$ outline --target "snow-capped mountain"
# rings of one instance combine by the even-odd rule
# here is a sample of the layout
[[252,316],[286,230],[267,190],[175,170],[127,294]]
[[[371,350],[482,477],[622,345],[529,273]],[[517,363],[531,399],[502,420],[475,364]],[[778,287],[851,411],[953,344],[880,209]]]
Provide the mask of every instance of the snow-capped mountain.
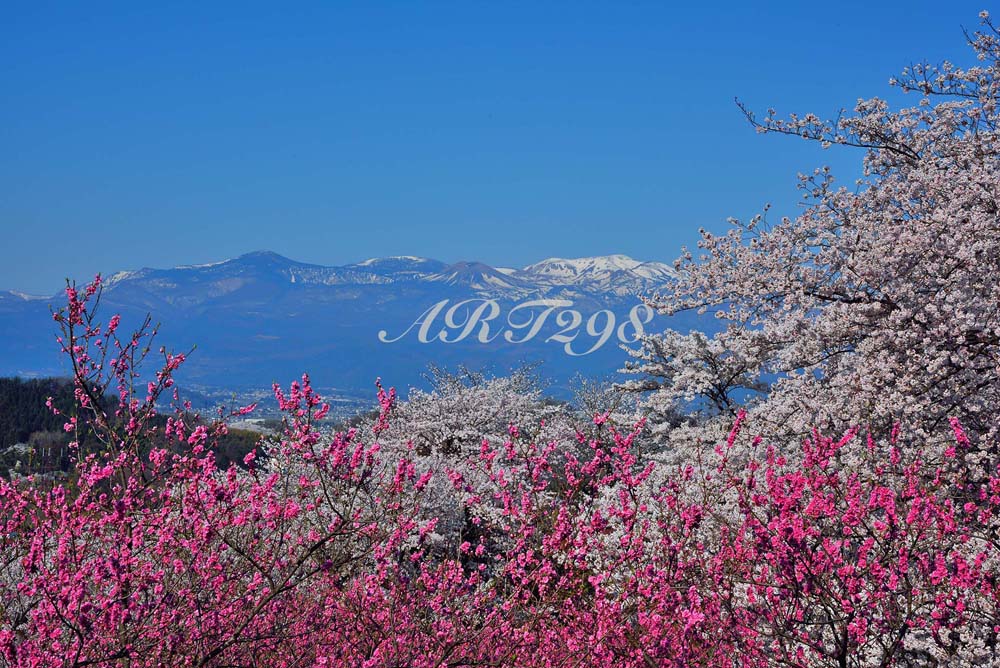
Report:
[[38,301],[44,301],[50,298],[47,296],[34,295],[18,291],[12,290],[10,291],[0,291],[0,300],[9,300],[15,302]]
[[438,273],[446,267],[446,263],[432,259],[413,256],[395,256],[382,258],[372,258],[347,266],[358,270],[383,275],[408,276],[414,278]]
[[620,296],[640,292],[664,285],[676,276],[675,270],[668,265],[658,262],[642,262],[620,254],[615,255],[570,259],[550,258],[528,266],[521,271],[521,275],[530,277],[537,283],[557,286],[569,286],[592,291],[610,292]]
[[374,258],[343,266],[327,266],[298,262],[269,251],[258,251],[228,260],[206,264],[177,266],[171,269],[144,269],[117,272],[105,284],[112,289],[139,286],[145,291],[161,294],[171,302],[188,301],[197,295],[214,298],[253,286],[292,284],[303,286],[358,286],[422,282],[467,288],[479,294],[493,296],[551,295],[567,288],[594,298],[634,296],[662,287],[674,276],[674,270],[664,263],[637,261],[624,255],[614,255],[573,259],[550,258],[520,269],[506,268],[498,269],[483,263],[462,261],[451,264],[432,259],[412,256]]
[[496,268],[480,262],[458,262],[450,264],[434,259],[411,256],[373,258],[343,266],[329,266],[299,262],[268,251],[257,251],[224,261],[162,269],[146,268],[114,272],[105,282],[105,291],[117,302],[154,311],[166,308],[186,308],[226,299],[234,303],[249,303],[276,299],[280,293],[284,301],[316,297],[317,290],[323,293],[320,301],[335,300],[341,295],[371,292],[372,286],[386,286],[386,290],[373,297],[380,301],[391,300],[395,293],[432,292],[443,289],[464,290],[475,296],[509,299],[540,298],[566,298],[596,303],[629,299],[661,289],[674,275],[672,267],[658,262],[644,262],[620,255],[570,259],[552,258],[521,268]]
[[534,287],[520,278],[518,273],[504,273],[494,268],[479,262],[460,262],[447,266],[437,273],[426,277],[426,281],[443,283],[452,286],[464,286],[476,291],[493,294],[498,293],[518,293],[531,291]]
[[[634,330],[634,309],[640,306],[639,296],[663,289],[674,275],[670,266],[617,255],[572,259],[550,258],[522,268],[495,267],[479,262],[449,262],[414,256],[373,258],[342,266],[302,263],[265,250],[222,261],[164,269],[144,268],[107,273],[100,307],[106,317],[121,312],[124,322],[140,323],[147,313],[162,324],[160,341],[177,351],[198,345],[186,368],[189,379],[205,387],[267,388],[274,379],[285,382],[307,370],[324,386],[356,390],[365,395],[377,375],[402,388],[418,382],[428,364],[507,367],[538,360],[556,387],[576,374],[601,375],[614,372],[625,362],[618,337]],[[48,306],[62,306],[62,293],[43,299],[0,291],[0,375],[46,375],[66,373],[53,340],[56,332]],[[524,342],[526,310],[512,312],[517,305],[549,300],[580,315],[549,313],[545,325]],[[480,311],[481,322],[455,342],[471,308],[486,301],[495,305]],[[598,351],[586,352],[596,338],[586,332],[591,315],[590,330],[615,332]],[[692,323],[674,320],[668,326],[683,330]],[[663,329],[669,323],[645,323],[646,330]],[[454,329],[441,337],[449,321]],[[513,336],[501,336],[505,326]]]

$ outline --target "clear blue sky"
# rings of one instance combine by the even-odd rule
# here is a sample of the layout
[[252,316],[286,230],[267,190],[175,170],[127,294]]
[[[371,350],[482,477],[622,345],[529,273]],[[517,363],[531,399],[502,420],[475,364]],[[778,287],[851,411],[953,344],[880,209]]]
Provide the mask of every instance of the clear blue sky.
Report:
[[915,59],[968,61],[960,27],[976,28],[982,2],[856,3],[718,3],[677,7],[674,3],[342,2],[280,6],[287,3],[121,3],[6,3],[0,21],[0,288],[52,294],[66,276],[81,278],[99,271],[211,261],[266,248],[303,261],[338,265],[377,255],[408,254],[518,266],[547,257],[624,253],[643,259],[672,260],[700,227],[724,230],[726,216],[748,217],[771,201],[779,214],[795,211],[795,173],[826,163],[852,179],[859,155],[826,151],[797,139],[755,135],[732,103],[735,95],[757,108],[830,114],[864,96],[887,94],[887,79]]

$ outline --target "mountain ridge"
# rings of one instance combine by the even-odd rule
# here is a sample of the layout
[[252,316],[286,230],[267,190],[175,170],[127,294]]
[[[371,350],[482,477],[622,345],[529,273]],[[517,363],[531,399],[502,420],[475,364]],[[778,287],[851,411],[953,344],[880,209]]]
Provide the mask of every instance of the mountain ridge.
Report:
[[[462,260],[453,263],[417,256],[396,256],[376,257],[344,265],[326,265],[297,261],[272,251],[260,250],[219,261],[162,268],[147,267],[117,271],[105,277],[104,288],[114,288],[126,282],[144,280],[167,287],[177,287],[186,279],[200,281],[206,278],[234,278],[253,271],[258,275],[272,274],[292,284],[359,285],[412,281],[448,282],[486,291],[530,292],[558,287],[585,287],[593,291],[612,290],[621,296],[622,289],[641,290],[659,287],[676,277],[676,270],[662,262],[637,260],[622,254],[569,258],[552,257],[521,267],[494,267],[483,262]],[[8,289],[6,293],[26,299],[45,299],[45,296],[28,295]]]
[[[160,340],[169,349],[198,349],[185,368],[188,380],[206,387],[239,388],[269,387],[273,380],[285,381],[307,371],[326,385],[364,394],[378,375],[403,388],[418,383],[428,365],[507,369],[526,363],[542,362],[553,385],[567,388],[575,375],[601,376],[616,372],[625,362],[621,336],[634,330],[634,309],[641,307],[640,296],[663,290],[676,274],[667,264],[639,260],[620,254],[582,258],[548,258],[524,267],[496,267],[477,261],[446,262],[412,255],[370,258],[349,264],[330,266],[296,261],[271,251],[257,251],[217,262],[119,271],[107,275],[101,300],[102,314],[121,313],[124,323],[141,323],[148,312],[162,326]],[[8,291],[0,294],[0,375],[58,375],[66,372],[53,340],[55,332],[49,307],[63,303],[61,291],[39,300]],[[489,323],[459,337],[463,323],[475,309]],[[548,304],[554,304],[543,329],[524,330],[526,318],[540,317]],[[671,327],[686,330],[694,320],[673,317]],[[657,322],[648,322],[647,331],[662,328]],[[600,331],[614,334],[600,341]]]
[[414,256],[398,256],[376,257],[344,265],[328,265],[300,262],[271,251],[255,251],[225,260],[195,265],[180,265],[167,269],[145,267],[138,269],[115,272],[106,280],[106,287],[112,288],[128,281],[145,280],[175,287],[186,280],[236,279],[251,272],[260,277],[268,274],[292,284],[317,285],[365,285],[417,281],[424,281],[465,286],[486,294],[525,294],[550,291],[554,288],[576,287],[595,292],[610,291],[620,296],[631,292],[658,288],[676,276],[674,269],[665,263],[636,260],[622,254],[576,258],[548,258],[521,268],[495,267],[482,262],[461,260],[450,264],[436,259]]

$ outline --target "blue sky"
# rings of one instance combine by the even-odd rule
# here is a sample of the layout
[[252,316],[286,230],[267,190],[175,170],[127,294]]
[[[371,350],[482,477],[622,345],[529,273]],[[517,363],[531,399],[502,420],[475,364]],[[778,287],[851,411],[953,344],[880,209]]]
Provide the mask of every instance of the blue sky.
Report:
[[377,255],[412,254],[513,266],[549,257],[625,253],[641,259],[672,260],[702,227],[724,231],[726,216],[749,217],[770,201],[778,214],[795,212],[795,173],[828,163],[849,182],[856,175],[859,153],[825,151],[799,139],[756,135],[733,104],[736,95],[755,108],[830,114],[863,96],[886,95],[888,78],[915,59],[969,61],[960,28],[976,28],[982,3],[720,3],[679,7],[664,3],[490,3],[472,2],[264,4],[250,3],[89,3],[77,6],[6,3],[0,25],[0,219],[6,248],[0,268],[0,288],[47,294],[58,290],[63,278],[131,268],[215,261],[260,248],[320,264],[343,264]]

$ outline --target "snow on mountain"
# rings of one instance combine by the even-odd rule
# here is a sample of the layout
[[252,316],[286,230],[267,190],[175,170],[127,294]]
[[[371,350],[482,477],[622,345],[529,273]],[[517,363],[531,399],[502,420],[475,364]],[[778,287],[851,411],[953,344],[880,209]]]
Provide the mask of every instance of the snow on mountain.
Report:
[[619,254],[604,256],[588,257],[572,259],[560,258],[549,258],[524,268],[524,272],[548,276],[570,278],[589,273],[600,272],[607,272],[625,269],[630,269],[643,263],[624,255]]
[[371,258],[347,267],[382,275],[395,274],[402,276],[417,277],[431,275],[441,271],[448,265],[437,260],[414,256],[393,256],[381,258]]
[[550,258],[526,267],[518,274],[522,278],[553,286],[573,286],[622,294],[659,287],[676,276],[674,269],[666,264],[658,262],[643,262],[621,254],[571,259],[559,258]]
[[450,265],[434,259],[415,256],[398,256],[374,258],[343,266],[328,266],[298,262],[269,251],[257,251],[227,260],[203,264],[178,266],[171,269],[144,269],[118,272],[106,280],[105,286],[115,292],[141,290],[147,299],[155,296],[175,305],[198,303],[238,291],[270,290],[296,287],[342,287],[374,286],[404,283],[413,287],[421,283],[466,288],[480,295],[522,297],[529,295],[575,297],[582,295],[616,297],[631,296],[660,288],[676,275],[673,268],[661,262],[643,262],[621,254],[571,259],[550,258],[520,269],[505,267],[496,268],[480,262],[458,262]]
[[320,286],[387,283],[388,280],[370,271],[359,270],[351,267],[331,267],[295,261],[270,251],[256,251],[223,261],[194,265],[183,265],[167,269],[148,269],[118,272],[105,281],[105,286],[117,292],[127,288],[140,288],[164,295],[170,303],[177,301],[171,293],[183,293],[211,298],[246,288],[283,285]]
[[437,261],[422,257],[416,256],[410,256],[405,255],[399,256],[376,257],[367,259],[357,263],[357,266],[383,266],[389,263],[398,262],[416,265],[427,263],[433,263]]
[[177,269],[201,269],[213,267],[221,265],[231,261],[231,259],[227,259],[225,260],[208,263],[198,264],[184,265],[180,265],[173,268]]
[[41,295],[36,295],[22,292],[20,291],[12,290],[8,292],[14,296],[24,301],[38,301],[51,299],[51,296]]
[[425,278],[426,281],[442,283],[452,286],[462,286],[485,292],[494,292],[523,291],[531,287],[515,276],[506,274],[488,265],[478,262],[459,262],[446,267],[441,271]]
[[144,269],[142,270],[127,270],[119,271],[104,279],[103,284],[106,289],[117,284],[144,276],[149,270]]
[[604,256],[588,257],[574,259],[550,258],[528,266],[521,270],[525,273],[555,281],[572,282],[584,277],[590,278],[607,277],[621,271],[626,271],[651,280],[657,280],[675,275],[673,268],[663,263],[639,261],[622,254]]

